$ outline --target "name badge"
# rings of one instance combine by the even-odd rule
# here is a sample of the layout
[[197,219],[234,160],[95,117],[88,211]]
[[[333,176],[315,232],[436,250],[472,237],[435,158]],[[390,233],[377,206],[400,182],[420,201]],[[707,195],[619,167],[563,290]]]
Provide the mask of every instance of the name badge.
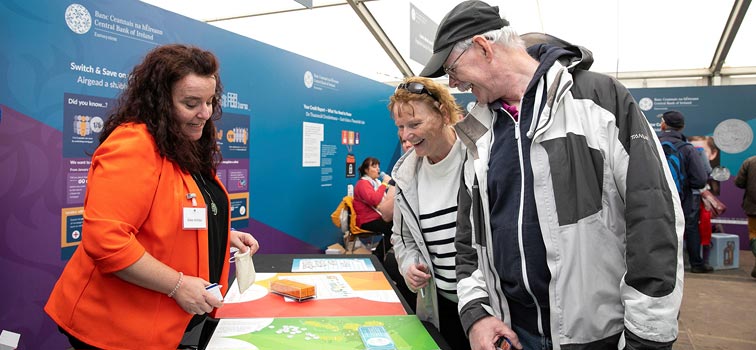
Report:
[[183,207],[183,229],[207,229],[207,207]]

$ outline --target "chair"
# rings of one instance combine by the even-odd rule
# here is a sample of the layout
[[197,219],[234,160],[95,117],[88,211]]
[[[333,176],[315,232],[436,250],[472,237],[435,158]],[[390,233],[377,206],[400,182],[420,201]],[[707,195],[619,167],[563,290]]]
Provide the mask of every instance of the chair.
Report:
[[362,229],[356,224],[356,216],[353,205],[353,196],[345,196],[339,204],[335,211],[331,215],[331,219],[335,226],[339,227],[344,236],[344,240],[346,251],[353,254],[357,240],[373,253],[385,235],[379,232],[374,232]]

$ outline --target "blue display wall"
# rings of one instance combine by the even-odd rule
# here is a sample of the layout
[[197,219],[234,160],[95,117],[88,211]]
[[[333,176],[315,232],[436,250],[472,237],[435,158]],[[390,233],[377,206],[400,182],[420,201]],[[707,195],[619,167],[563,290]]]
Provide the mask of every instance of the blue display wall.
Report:
[[0,328],[21,333],[21,349],[63,349],[67,344],[41,309],[64,265],[81,240],[82,207],[91,150],[96,147],[102,123],[124,85],[131,69],[150,49],[169,42],[195,45],[214,52],[220,58],[224,114],[219,126],[218,142],[225,156],[218,173],[231,194],[233,227],[254,233],[264,253],[316,253],[342,237],[328,217],[357,178],[346,175],[368,155],[389,162],[396,157],[398,146],[395,129],[386,108],[392,87],[137,1],[73,1],[7,0],[0,4],[0,116],[0,226],[0,281],[6,288],[0,301]]

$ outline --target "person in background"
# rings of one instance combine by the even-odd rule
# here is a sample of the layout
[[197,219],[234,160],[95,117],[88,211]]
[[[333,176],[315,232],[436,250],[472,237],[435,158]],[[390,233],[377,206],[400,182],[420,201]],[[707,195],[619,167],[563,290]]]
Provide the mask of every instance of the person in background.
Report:
[[685,119],[683,114],[675,110],[671,110],[662,114],[661,131],[659,138],[660,142],[668,141],[675,145],[682,157],[681,161],[685,168],[680,171],[685,175],[680,196],[683,211],[685,215],[685,246],[687,251],[692,273],[708,273],[714,270],[703,258],[701,251],[701,238],[699,226],[701,198],[701,190],[705,188],[708,178],[704,159],[696,148],[691,144],[687,143],[687,138],[682,132],[685,125]]
[[454,99],[445,87],[426,78],[410,77],[399,84],[390,100],[388,107],[401,138],[410,142],[413,147],[398,160],[392,172],[397,189],[392,240],[400,272],[411,291],[419,292],[416,299],[416,313],[421,320],[433,323],[453,350],[470,349],[457,310],[457,287],[455,269],[455,250],[454,243],[457,209],[457,192],[465,150],[452,127],[458,120],[460,114]]
[[[751,156],[744,161],[736,176],[735,181],[736,186],[745,190],[744,193],[742,203],[742,207],[745,213],[748,217],[748,227],[750,248],[755,257],[756,255],[756,156]],[[756,263],[751,272],[751,277],[756,278]]]
[[460,187],[456,242],[457,256],[457,288],[461,320],[473,349],[493,349],[506,338],[517,349],[584,348],[671,349],[678,333],[677,319],[682,298],[683,268],[681,250],[684,218],[678,197],[658,139],[627,89],[611,77],[587,71],[593,61],[589,50],[568,44],[536,43],[528,48],[495,7],[480,1],[463,1],[448,13],[438,26],[432,56],[420,75],[432,78],[448,74],[450,87],[474,93],[478,103],[455,127],[458,137],[468,147]]
[[715,181],[711,177],[712,169],[707,141],[706,136],[689,136],[688,140],[698,151],[702,158],[702,162],[707,176],[707,182],[703,189],[693,189],[694,195],[697,191],[700,197],[699,214],[699,232],[701,239],[701,255],[704,263],[708,264],[711,246],[711,236],[713,232],[711,221],[711,213],[707,208],[704,202],[704,195],[707,191],[711,194],[711,189],[710,184]]
[[195,47],[174,44],[156,47],[131,71],[127,86],[120,96],[117,107],[104,125],[99,145],[92,157],[84,206],[82,240],[53,289],[44,309],[69,339],[75,349],[177,349],[186,330],[201,322],[207,313],[224,305],[204,288],[212,283],[222,283],[228,280],[230,246],[254,253],[258,248],[258,242],[249,234],[231,230],[228,194],[216,175],[221,156],[215,140],[215,121],[221,117],[220,101],[222,89],[217,58],[212,53]]
[[[398,264],[396,260],[395,249],[393,247],[386,253],[383,264],[387,272],[414,313],[416,311],[416,296],[414,292],[410,290],[399,270]],[[393,218],[396,188],[394,179],[388,182],[391,186],[387,192],[387,198],[390,194],[390,199],[384,199],[386,205],[391,207],[391,220],[393,223]],[[398,136],[403,155],[409,151],[413,145],[398,132]],[[384,210],[380,211],[384,217],[386,221]]]
[[401,133],[399,136],[400,143],[402,150],[402,154],[404,154],[408,152],[412,147],[412,143],[408,140],[402,137]]
[[380,171],[380,161],[376,158],[367,156],[359,168],[360,178],[355,185],[353,206],[357,216],[356,221],[357,225],[362,229],[383,234],[383,237],[374,252],[383,263],[385,252],[391,248],[390,244],[386,243],[391,234],[392,226],[392,216],[387,216],[385,219],[378,208],[383,202],[387,192],[391,186],[389,183],[392,177]]
[[692,142],[698,147],[703,147],[707,156],[707,158],[710,164],[711,168],[716,168],[714,167],[720,166],[720,153],[718,148],[712,136],[691,136],[687,139],[697,142]]

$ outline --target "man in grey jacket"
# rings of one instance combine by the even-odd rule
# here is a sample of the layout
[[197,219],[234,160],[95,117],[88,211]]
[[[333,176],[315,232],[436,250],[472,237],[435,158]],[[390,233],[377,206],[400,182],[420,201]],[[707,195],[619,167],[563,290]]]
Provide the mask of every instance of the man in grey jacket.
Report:
[[455,126],[459,138],[468,146],[460,187],[456,242],[459,313],[473,349],[493,349],[506,337],[516,348],[537,349],[634,349],[647,348],[670,349],[678,333],[677,318],[682,297],[683,265],[681,251],[684,218],[674,184],[657,137],[626,88],[612,78],[587,71],[593,61],[589,51],[557,39],[527,47],[499,14],[498,9],[480,1],[464,1],[449,12],[439,25],[434,44],[434,54],[420,75],[431,77],[449,75],[449,85],[462,91],[471,90],[479,102],[469,115]]

